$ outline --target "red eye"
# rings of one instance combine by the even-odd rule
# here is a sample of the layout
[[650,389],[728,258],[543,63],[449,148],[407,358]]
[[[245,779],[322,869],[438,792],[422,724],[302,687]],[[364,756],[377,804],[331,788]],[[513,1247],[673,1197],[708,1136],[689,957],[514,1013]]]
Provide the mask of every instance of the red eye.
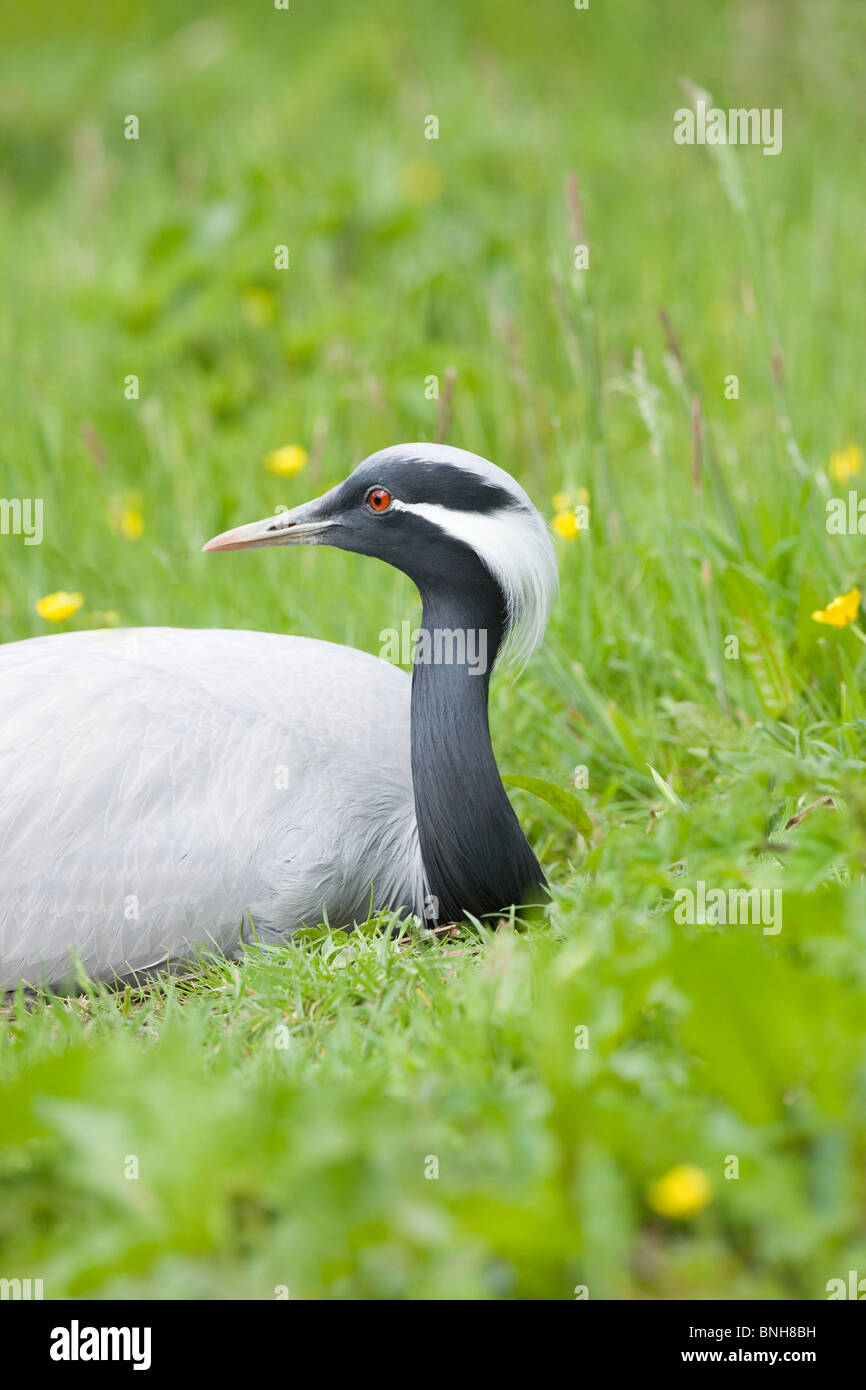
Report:
[[377,512],[383,512],[389,508],[392,500],[391,495],[386,489],[380,488],[373,488],[367,495],[367,502],[371,509]]

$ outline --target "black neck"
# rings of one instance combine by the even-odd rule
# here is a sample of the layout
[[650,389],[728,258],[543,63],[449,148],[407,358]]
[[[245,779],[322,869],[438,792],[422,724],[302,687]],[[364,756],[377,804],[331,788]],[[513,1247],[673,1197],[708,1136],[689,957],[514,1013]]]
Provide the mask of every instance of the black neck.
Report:
[[[505,618],[501,592],[485,572],[479,572],[472,586],[450,591],[444,586],[423,585],[422,633],[427,634],[427,653],[421,644],[416,651],[412,682],[411,721],[412,772],[420,848],[432,902],[427,919],[445,923],[470,914],[481,916],[524,904],[545,884],[545,877],[525,837],[501,783],[491,744],[488,720],[489,673],[504,636]],[[466,660],[447,661],[447,652],[462,655],[460,634],[464,637]],[[481,655],[487,656],[482,670],[475,674]]]

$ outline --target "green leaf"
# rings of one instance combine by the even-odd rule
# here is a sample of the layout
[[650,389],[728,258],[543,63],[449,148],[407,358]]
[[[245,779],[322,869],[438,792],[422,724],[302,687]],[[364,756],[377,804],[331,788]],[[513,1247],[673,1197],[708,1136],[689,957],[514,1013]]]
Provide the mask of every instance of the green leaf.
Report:
[[541,798],[567,819],[574,828],[587,840],[591,839],[594,827],[587,813],[576,796],[568,791],[540,778],[507,775],[502,778],[504,784],[517,787]]
[[650,771],[655,784],[667,801],[674,807],[682,808],[684,804],[671,786],[657,771],[650,763],[646,764]]

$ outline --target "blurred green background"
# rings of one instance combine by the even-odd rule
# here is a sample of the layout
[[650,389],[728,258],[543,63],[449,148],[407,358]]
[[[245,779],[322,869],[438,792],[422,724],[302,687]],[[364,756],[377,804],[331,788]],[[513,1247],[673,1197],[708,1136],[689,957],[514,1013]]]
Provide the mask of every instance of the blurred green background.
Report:
[[[433,947],[376,921],[350,939],[330,931],[132,994],[84,988],[78,1000],[11,1001],[0,1017],[0,1277],[43,1278],[46,1297],[542,1298],[826,1297],[826,1281],[866,1270],[864,1151],[866,941],[863,633],[860,618],[837,629],[810,616],[863,582],[862,539],[826,534],[826,500],[863,484],[864,87],[866,8],[852,0],[621,1],[578,11],[566,0],[252,4],[82,3],[8,5],[0,18],[0,495],[44,499],[44,544],[0,536],[0,638],[109,623],[255,627],[318,636],[378,651],[381,631],[417,614],[416,596],[401,575],[338,552],[202,557],[200,544],[217,531],[317,493],[385,444],[440,436],[512,470],[557,525],[562,588],[545,647],[518,683],[505,671],[494,680],[491,717],[502,771],[579,789],[584,834],[526,790],[513,798],[555,889],[550,921],[525,931],[468,925]],[[706,89],[718,106],[783,108],[783,152],[675,145],[673,111],[688,104],[682,79]],[[783,890],[784,927],[678,925],[673,893],[695,883]],[[82,596],[75,614],[52,623],[35,606],[57,590]],[[574,503],[588,506],[589,528],[568,534]],[[589,270],[574,272],[575,243],[589,245]]]

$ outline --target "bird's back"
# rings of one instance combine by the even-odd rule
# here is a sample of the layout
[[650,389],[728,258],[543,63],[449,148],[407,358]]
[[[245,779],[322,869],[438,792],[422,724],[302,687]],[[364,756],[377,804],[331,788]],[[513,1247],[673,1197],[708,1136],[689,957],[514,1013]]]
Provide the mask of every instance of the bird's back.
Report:
[[73,950],[96,979],[146,971],[204,941],[227,951],[238,942],[245,917],[261,940],[279,940],[304,923],[320,922],[324,908],[333,924],[365,916],[371,903],[420,910],[423,891],[411,781],[409,731],[410,682],[403,672],[362,652],[309,639],[246,631],[131,629],[54,636],[0,646],[0,988],[11,988],[18,978],[62,982]]

